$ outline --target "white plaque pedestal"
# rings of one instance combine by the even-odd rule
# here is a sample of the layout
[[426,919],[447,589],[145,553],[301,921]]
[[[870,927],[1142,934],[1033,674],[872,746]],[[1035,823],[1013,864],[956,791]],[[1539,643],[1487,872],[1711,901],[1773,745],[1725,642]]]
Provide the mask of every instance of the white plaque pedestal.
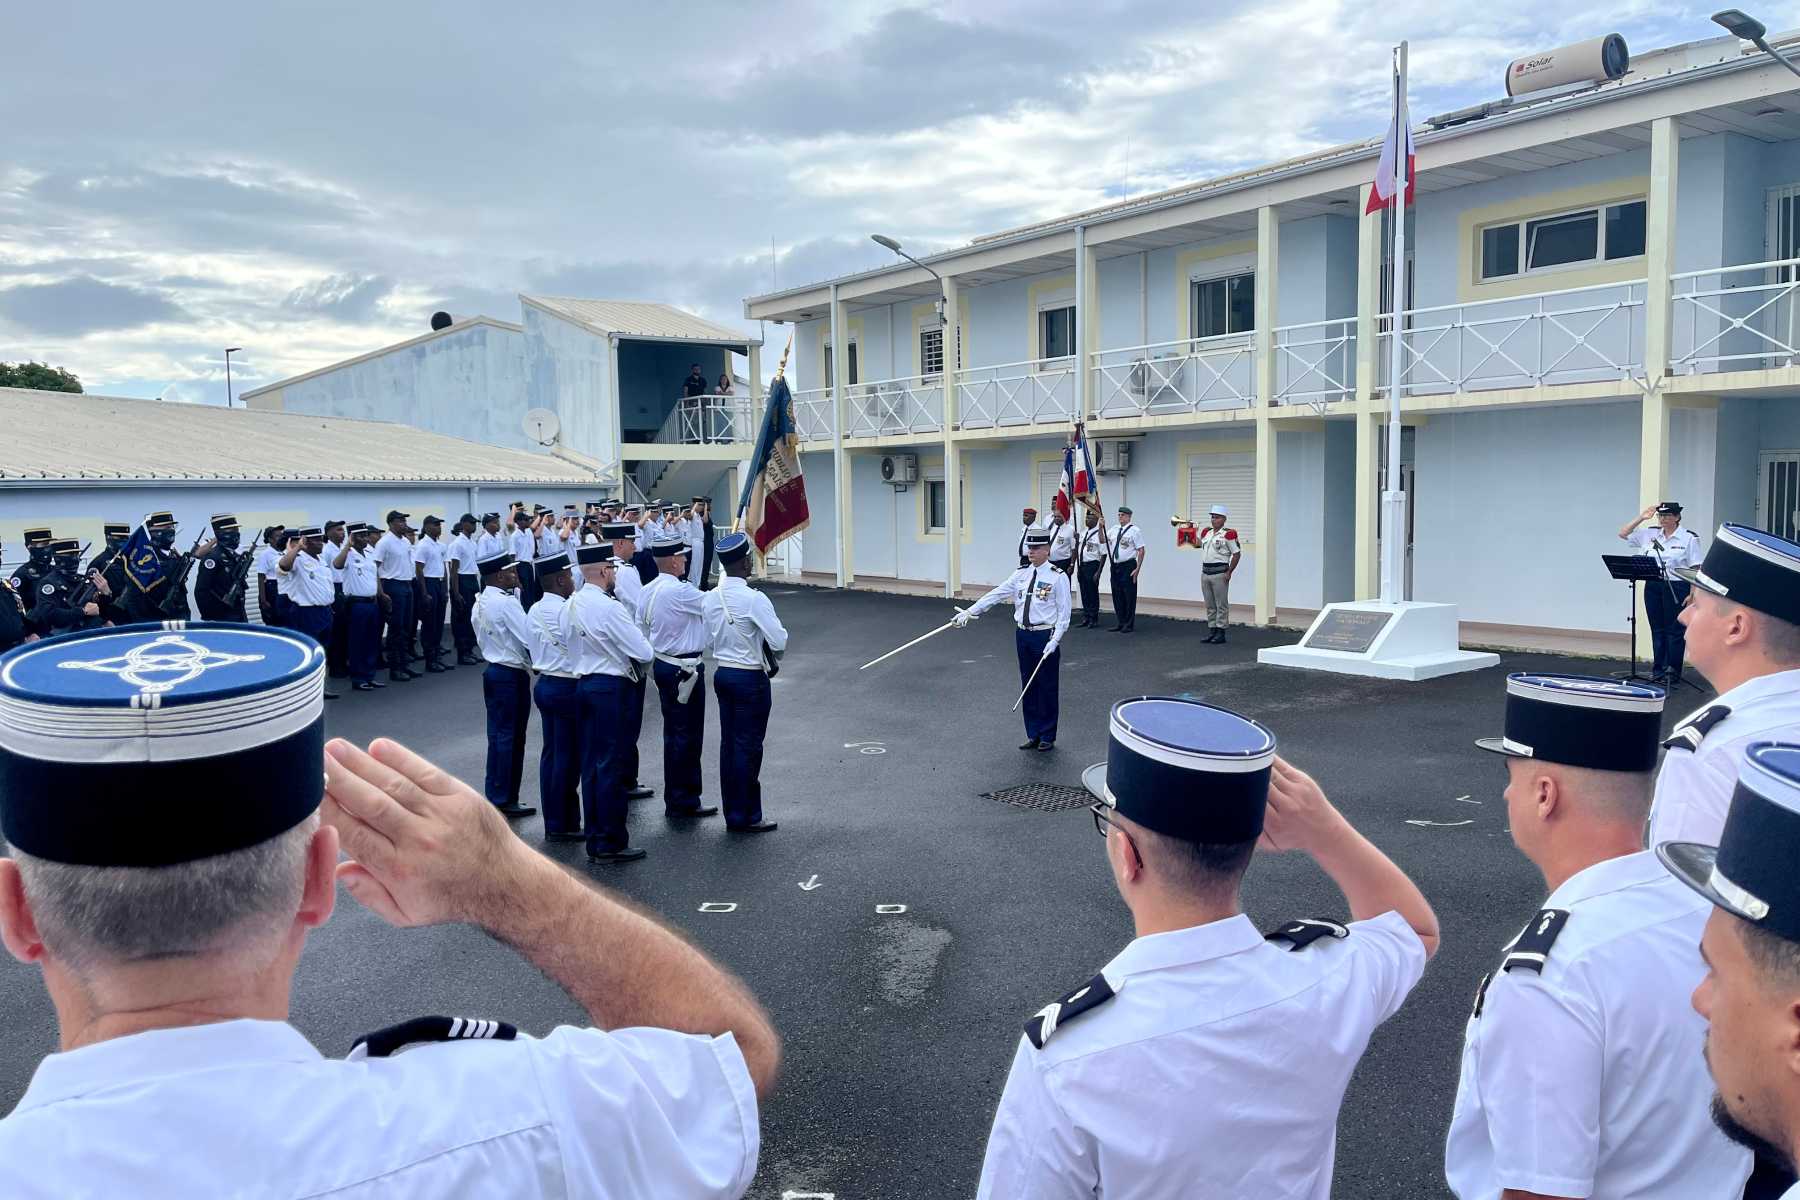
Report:
[[1260,663],[1379,678],[1417,681],[1499,665],[1498,654],[1460,650],[1456,605],[1440,603],[1368,601],[1327,605],[1297,645],[1261,649],[1257,656]]

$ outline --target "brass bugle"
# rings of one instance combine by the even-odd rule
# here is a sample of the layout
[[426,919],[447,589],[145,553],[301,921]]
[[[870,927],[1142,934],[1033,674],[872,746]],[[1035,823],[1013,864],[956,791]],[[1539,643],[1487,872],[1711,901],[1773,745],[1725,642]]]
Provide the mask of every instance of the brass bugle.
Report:
[[1170,520],[1171,525],[1178,528],[1185,526],[1191,526],[1195,524],[1192,521],[1178,516],[1171,515]]

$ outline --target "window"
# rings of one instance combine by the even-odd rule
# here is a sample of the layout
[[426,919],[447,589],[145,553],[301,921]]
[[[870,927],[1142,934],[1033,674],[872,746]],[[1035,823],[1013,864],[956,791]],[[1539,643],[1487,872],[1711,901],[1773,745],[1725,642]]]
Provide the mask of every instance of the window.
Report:
[[1071,357],[1075,354],[1076,324],[1076,309],[1072,305],[1041,310],[1039,314],[1040,328],[1040,356],[1047,359]]
[[[941,478],[930,478],[925,481],[924,494],[926,525],[926,533],[941,534],[946,532],[945,518],[947,511],[945,480]],[[967,529],[967,489],[965,476],[965,486],[959,494],[960,528]]]
[[1062,463],[1060,459],[1052,461],[1042,461],[1037,464],[1037,494],[1038,524],[1048,525],[1055,510],[1055,498],[1060,490],[1061,484]]
[[1193,281],[1190,286],[1191,337],[1200,338],[1251,332],[1255,326],[1255,282],[1254,271],[1226,277]]
[[1238,532],[1241,545],[1255,541],[1254,494],[1255,465],[1253,452],[1199,453],[1189,458],[1188,518],[1204,525],[1207,513],[1213,504],[1224,504],[1230,512],[1226,523]]
[[932,376],[941,374],[943,367],[943,333],[941,328],[923,329],[919,331],[919,358],[922,376]]
[[[859,383],[858,344],[852,340],[847,349],[848,383],[852,385]],[[827,341],[823,346],[824,362],[824,386],[829,388],[834,386],[835,359],[832,345]]]
[[1481,229],[1480,278],[1485,281],[1603,261],[1615,261],[1645,254],[1647,204],[1638,200],[1495,225]]

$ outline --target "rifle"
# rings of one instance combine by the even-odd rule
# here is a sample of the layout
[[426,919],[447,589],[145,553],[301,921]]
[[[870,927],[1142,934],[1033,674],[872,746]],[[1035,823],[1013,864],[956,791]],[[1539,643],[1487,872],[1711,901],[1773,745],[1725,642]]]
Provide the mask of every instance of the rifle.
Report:
[[247,577],[253,565],[256,551],[262,539],[262,535],[258,534],[251,547],[241,552],[241,559],[236,569],[232,583],[220,597],[227,606],[234,606],[242,599],[247,583]]
[[186,598],[186,581],[194,561],[194,553],[205,538],[205,530],[203,529],[188,552],[182,556],[182,564],[177,573],[168,579],[170,586],[158,607],[165,613],[173,611],[175,597],[179,596],[185,604]]
[[[95,598],[98,588],[94,581],[97,572],[90,562],[89,568],[85,573],[86,582],[81,590],[75,594],[72,600],[73,607],[79,610]],[[86,546],[82,546],[82,552],[84,556],[91,543]]]

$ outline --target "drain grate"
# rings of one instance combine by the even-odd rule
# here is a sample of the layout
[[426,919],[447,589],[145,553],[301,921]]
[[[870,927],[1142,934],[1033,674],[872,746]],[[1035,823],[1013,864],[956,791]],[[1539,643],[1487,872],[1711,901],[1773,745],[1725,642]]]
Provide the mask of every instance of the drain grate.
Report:
[[1043,783],[1028,783],[989,792],[980,793],[981,797],[1032,811],[1055,812],[1087,807],[1094,802],[1094,798],[1085,787]]

